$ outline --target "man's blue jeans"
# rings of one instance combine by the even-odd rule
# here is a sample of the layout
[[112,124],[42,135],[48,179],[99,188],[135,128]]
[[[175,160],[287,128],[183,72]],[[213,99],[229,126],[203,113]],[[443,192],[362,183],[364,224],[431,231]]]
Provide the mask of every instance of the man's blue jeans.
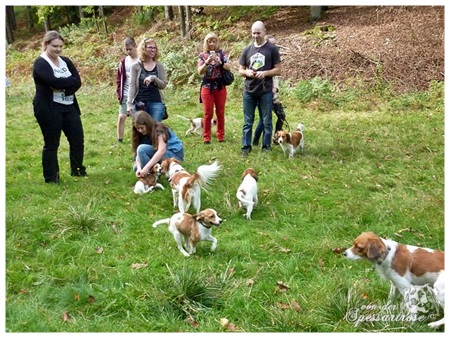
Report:
[[263,121],[264,131],[264,135],[262,145],[262,149],[270,149],[271,145],[271,138],[273,126],[272,125],[272,117],[273,95],[272,90],[259,95],[255,95],[244,91],[243,99],[244,120],[242,142],[242,150],[251,150],[252,140],[252,129],[254,121],[256,108],[258,106],[259,114]]

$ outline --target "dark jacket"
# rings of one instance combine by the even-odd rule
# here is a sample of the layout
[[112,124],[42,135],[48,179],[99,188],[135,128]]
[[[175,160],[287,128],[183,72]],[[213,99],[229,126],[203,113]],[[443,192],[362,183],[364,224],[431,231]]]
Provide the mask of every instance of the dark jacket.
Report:
[[35,83],[36,91],[33,101],[34,113],[36,117],[52,119],[53,115],[53,112],[51,108],[53,100],[53,89],[64,90],[66,95],[74,95],[74,105],[78,112],[81,114],[79,106],[76,98],[75,93],[81,86],[81,78],[75,66],[69,58],[61,56],[61,57],[67,64],[68,68],[72,75],[67,78],[58,78],[54,76],[53,70],[49,63],[44,58],[39,57],[34,61],[33,68],[33,78]]
[[116,94],[117,98],[119,101],[119,103],[123,103],[122,102],[124,91],[124,87],[126,80],[125,58],[122,58],[119,64],[118,71],[117,69],[116,84]]

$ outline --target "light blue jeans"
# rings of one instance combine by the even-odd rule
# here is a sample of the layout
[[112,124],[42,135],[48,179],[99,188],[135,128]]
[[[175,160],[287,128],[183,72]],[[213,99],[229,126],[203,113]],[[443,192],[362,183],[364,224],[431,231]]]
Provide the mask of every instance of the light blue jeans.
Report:
[[[156,153],[156,149],[151,145],[147,144],[142,144],[137,147],[136,154],[137,152],[137,158],[142,168],[147,164],[154,155]],[[166,150],[166,152],[163,158],[169,158],[173,157],[180,161],[184,161],[184,151],[182,148],[179,152],[174,152],[170,150]],[[133,169],[136,173],[137,169],[137,165],[135,164],[134,164]]]
[[243,99],[244,120],[242,142],[242,150],[251,150],[252,140],[252,129],[254,121],[256,108],[258,106],[259,114],[263,122],[264,130],[262,148],[270,149],[271,145],[271,138],[273,126],[272,125],[272,117],[273,95],[272,90],[259,95],[253,95],[244,91]]
[[146,102],[146,110],[152,118],[159,122],[161,122],[164,116],[164,104],[161,102]]

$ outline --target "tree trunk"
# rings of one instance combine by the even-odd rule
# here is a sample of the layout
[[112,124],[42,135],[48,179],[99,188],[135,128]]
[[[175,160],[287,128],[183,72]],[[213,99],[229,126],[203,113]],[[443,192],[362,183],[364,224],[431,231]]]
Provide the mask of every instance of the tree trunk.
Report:
[[78,6],[79,12],[79,14],[80,20],[84,19],[84,15],[83,8],[82,6]]
[[186,15],[187,33],[187,37],[190,41],[191,38],[192,22],[192,13],[191,6],[186,6]]
[[322,16],[323,6],[311,6],[310,9],[310,21],[313,22],[319,20]]
[[184,6],[178,6],[180,17],[180,22],[181,36],[183,39],[186,34],[185,17],[185,15]]
[[26,6],[26,13],[27,27],[28,29],[32,29],[34,25],[32,17],[32,11],[31,6]]
[[107,23],[106,24],[106,19],[104,15],[104,13],[103,6],[99,6],[99,13],[101,20],[103,24],[104,31],[107,35],[108,34]]
[[13,26],[14,20],[13,15],[14,17],[14,10],[13,6],[6,6],[6,40],[9,44],[14,42],[14,36],[13,32],[14,28]]
[[164,6],[165,10],[165,19],[168,20],[172,21],[174,17],[173,9],[172,6]]

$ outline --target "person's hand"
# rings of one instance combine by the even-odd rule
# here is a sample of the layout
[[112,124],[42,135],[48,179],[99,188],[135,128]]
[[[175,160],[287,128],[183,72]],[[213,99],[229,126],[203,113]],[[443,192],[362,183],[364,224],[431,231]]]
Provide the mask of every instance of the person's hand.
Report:
[[143,82],[145,84],[143,85],[149,86],[151,84],[152,80],[152,75],[151,75],[147,77],[146,77]]
[[139,170],[136,173],[137,177],[141,177],[144,178],[148,175],[148,171],[150,170],[143,168]]
[[254,77],[260,79],[264,79],[266,76],[266,71],[260,71],[256,72],[256,73]]
[[246,73],[245,71],[246,77],[252,78],[255,78],[256,72],[250,69],[246,69]]

